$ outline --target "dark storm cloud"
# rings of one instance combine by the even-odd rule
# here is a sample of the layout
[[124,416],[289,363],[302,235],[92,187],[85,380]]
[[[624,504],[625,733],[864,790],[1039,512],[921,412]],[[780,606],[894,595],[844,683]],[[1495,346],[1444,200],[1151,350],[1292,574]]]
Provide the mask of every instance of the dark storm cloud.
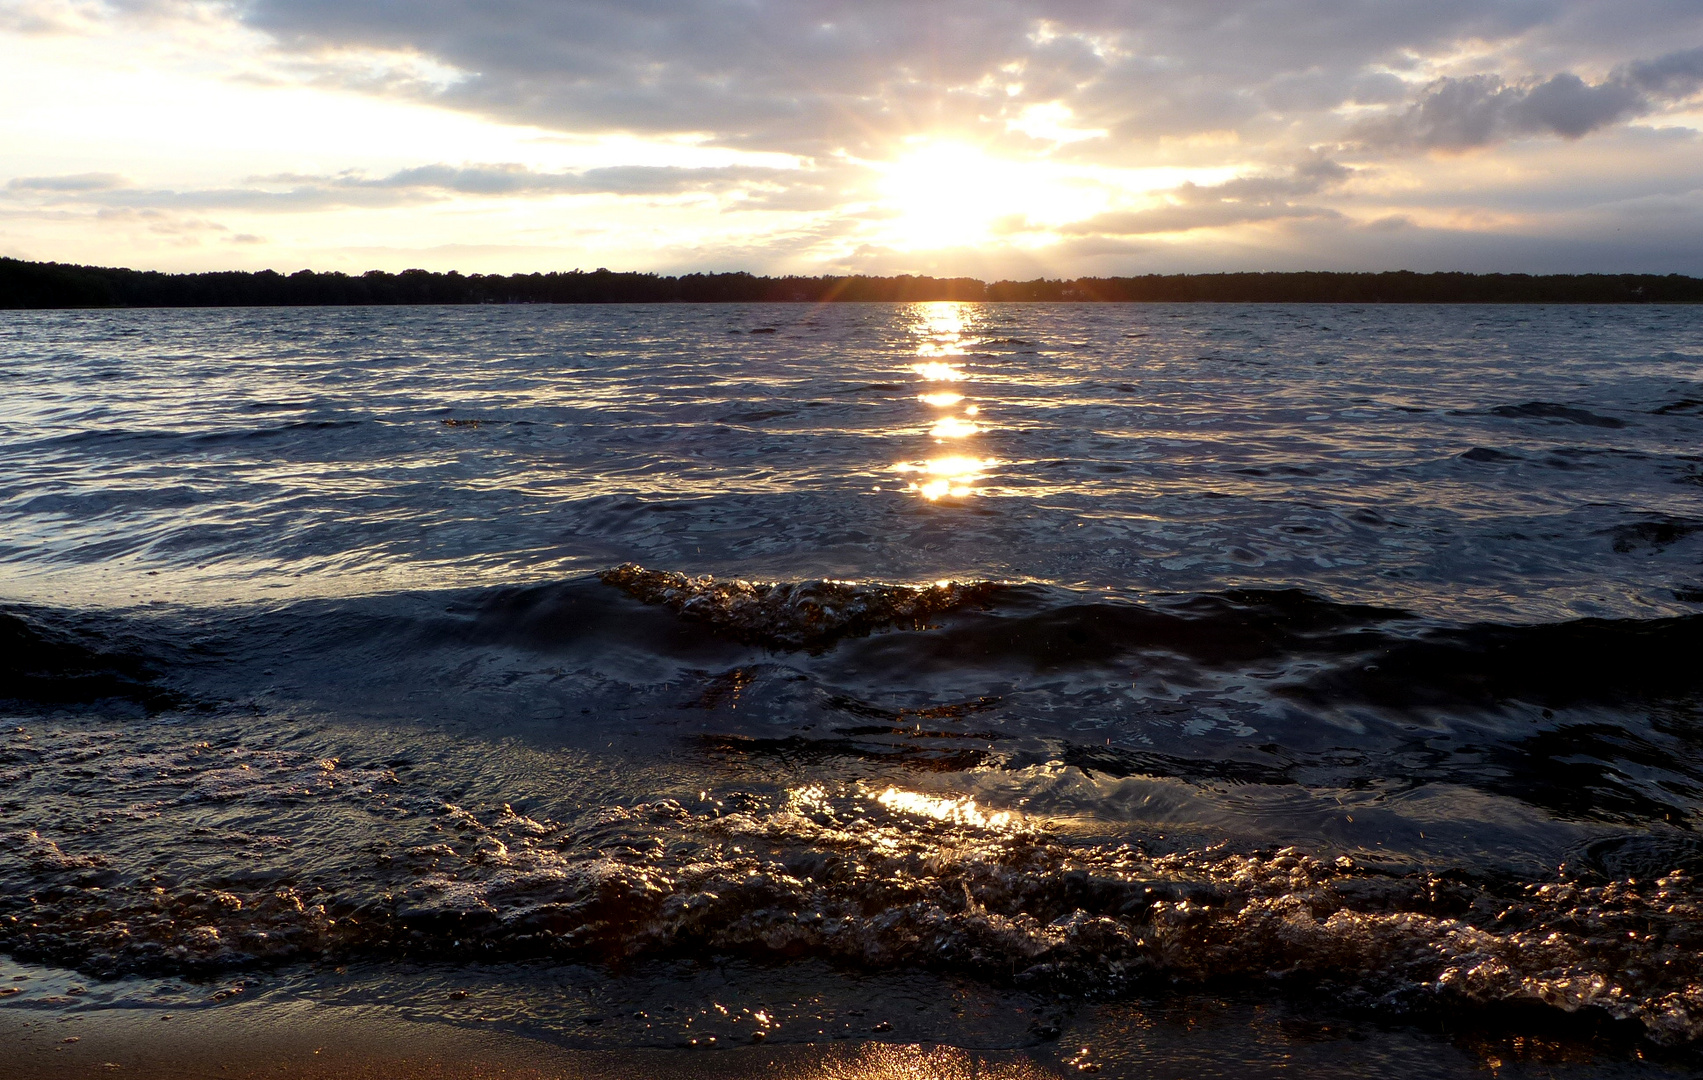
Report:
[[[389,0],[254,0],[233,9],[241,19],[302,53],[360,47],[418,52],[466,73],[438,94],[447,105],[569,130],[698,131],[725,143],[817,152],[837,147],[868,148],[910,132],[999,125],[1027,104],[1057,100],[1069,104],[1087,126],[1107,129],[1116,140],[1225,128],[1328,111],[1346,103],[1388,103],[1404,91],[1394,74],[1466,41],[1539,40],[1546,56],[1604,66],[1660,51],[1651,41],[1703,43],[1703,7],[1666,0],[1622,0],[1612,21],[1600,18],[1591,0],[1021,0],[419,0],[401,8]],[[1559,130],[1629,114],[1622,90],[1575,86],[1564,78],[1522,107],[1531,130]],[[1660,80],[1687,78],[1652,69],[1625,84],[1633,94],[1673,96]],[[1449,99],[1531,94],[1532,87],[1470,83]],[[1490,111],[1513,111],[1513,101],[1498,99]],[[1453,139],[1455,129],[1439,118],[1435,129]]]
[[1692,49],[1625,66],[1595,85],[1572,73],[1562,73],[1538,82],[1511,85],[1495,74],[1441,79],[1429,85],[1418,100],[1397,114],[1363,123],[1356,133],[1370,144],[1419,149],[1461,150],[1526,135],[1546,134],[1575,139],[1611,124],[1649,114],[1669,104],[1688,99],[1703,89],[1703,49]]

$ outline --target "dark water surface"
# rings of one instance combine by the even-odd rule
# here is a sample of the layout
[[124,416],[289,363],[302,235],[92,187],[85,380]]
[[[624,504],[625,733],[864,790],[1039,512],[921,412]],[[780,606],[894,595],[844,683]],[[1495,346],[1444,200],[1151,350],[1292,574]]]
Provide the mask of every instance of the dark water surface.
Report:
[[219,1008],[236,999],[363,1004],[609,1049],[853,1038],[1031,1051],[1049,1070],[1252,1076],[1287,1062],[1341,1076],[1690,1070],[1703,1029],[1703,308],[846,305],[7,313],[0,324],[0,946],[16,979],[0,1009]]

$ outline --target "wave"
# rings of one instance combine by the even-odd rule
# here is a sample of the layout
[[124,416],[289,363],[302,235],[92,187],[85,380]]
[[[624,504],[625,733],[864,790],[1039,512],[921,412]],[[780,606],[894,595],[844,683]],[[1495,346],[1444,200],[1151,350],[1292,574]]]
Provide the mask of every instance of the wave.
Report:
[[41,705],[84,705],[117,699],[138,704],[152,711],[178,707],[188,702],[182,695],[154,684],[160,674],[153,659],[141,652],[102,648],[91,635],[68,629],[50,629],[39,612],[29,611],[30,619],[12,611],[0,610],[0,700]]
[[1343,701],[1363,702],[1399,709],[1432,708],[1497,708],[1516,702],[1554,708],[1586,704],[1620,705],[1646,701],[1694,702],[1703,689],[1703,667],[1694,662],[1703,646],[1703,615],[1646,620],[1589,619],[1519,626],[1484,624],[1430,630],[1412,639],[1369,639],[1354,663],[1323,672],[1281,690],[1293,698],[1320,706]]
[[1555,403],[1534,401],[1516,405],[1497,406],[1489,410],[1490,415],[1504,418],[1553,420],[1600,428],[1617,429],[1626,428],[1626,422],[1617,418],[1604,416],[1582,409]]
[[834,581],[775,582],[719,581],[709,576],[691,577],[675,572],[649,570],[629,562],[602,572],[599,579],[645,602],[658,605],[743,640],[783,649],[821,648],[842,637],[865,635],[876,629],[895,627],[915,629],[927,626],[929,618],[970,605],[986,603],[1004,587],[995,582],[940,582],[926,586],[864,584]]
[[[749,647],[792,656],[784,665],[836,680],[847,670],[900,671],[917,687],[962,675],[997,685],[1037,673],[1105,670],[1125,681],[1153,677],[1200,690],[1240,679],[1246,697],[1282,707],[1478,713],[1525,705],[1541,709],[1658,704],[1694,711],[1703,700],[1703,614],[1650,619],[1582,619],[1535,624],[1443,623],[1397,607],[1337,601],[1301,590],[1232,589],[1219,593],[1130,599],[1047,586],[976,581],[912,585],[820,580],[757,582],[652,570],[628,562],[590,577],[549,584],[371,600],[308,601],[217,622],[221,651],[233,658],[334,650],[325,670],[344,670],[352,650],[378,658],[406,657],[424,650],[501,645],[578,658],[590,668],[613,656],[662,660],[680,667],[680,679],[706,678],[704,666],[731,672],[756,660]],[[183,700],[173,685],[182,655],[140,643],[160,640],[166,613],[131,625],[115,618],[92,623],[73,612],[18,608],[0,611],[0,696],[22,701],[81,703],[119,697],[161,709]],[[1677,520],[1625,533],[1626,542],[1674,543],[1694,532],[1695,522]],[[836,666],[816,663],[826,653],[840,658]]]
[[[813,581],[751,584],[626,566],[548,586],[443,594],[285,605],[222,622],[215,663],[233,704],[213,718],[106,727],[106,708],[0,736],[0,952],[101,974],[182,973],[365,957],[476,961],[548,957],[595,964],[726,955],[768,962],[809,957],[866,969],[926,968],[1078,997],[1220,982],[1321,987],[1348,1003],[1390,1013],[1526,1004],[1612,1017],[1669,1044],[1703,1040],[1703,845],[1687,829],[1703,776],[1684,717],[1659,736],[1613,713],[1638,702],[1676,702],[1695,715],[1703,617],[1448,627],[1401,610],[1287,590],[1128,599],[990,582],[913,586]],[[1399,781],[1467,787],[1517,799],[1585,839],[1549,877],[1483,870],[1411,871],[1417,857],[1376,865],[1282,849],[1146,839],[1076,839],[1046,821],[942,791],[960,774],[1041,766],[1103,776],[1169,778],[1202,793],[1354,788]],[[295,672],[391,692],[387,663],[446,680],[407,684],[429,698],[466,687],[487,714],[516,671],[547,685],[535,659],[495,670],[477,650],[491,644],[587,658],[596,650],[724,660],[722,674],[652,664],[643,681],[571,682],[574,703],[611,713],[576,721],[603,731],[661,721],[670,765],[632,754],[597,788],[542,808],[469,794],[467,758],[451,760],[435,780],[409,761],[425,729],[410,728],[396,757],[363,734],[359,758],[311,748],[287,701],[260,707],[253,684],[295,652]],[[23,703],[177,707],[201,670],[163,634],[38,609],[0,612],[1,672]],[[1171,740],[1159,724],[1073,734],[1063,695],[1025,698],[1024,671],[1115,671],[1226,672],[1304,717],[1247,742]],[[1318,714],[1332,709],[1497,710],[1514,703],[1594,706],[1585,716],[1476,729],[1466,747],[1337,727],[1320,744]],[[932,673],[994,670],[1006,689],[944,701]],[[833,681],[850,669],[904,673],[907,699]],[[657,797],[649,770],[685,767],[698,799]],[[729,776],[791,778],[733,790]]]
[[1703,614],[1646,620],[1589,618],[1554,623],[1441,625],[1398,608],[1334,601],[1299,590],[1237,590],[1187,597],[1157,597],[1143,603],[1088,598],[1065,590],[982,582],[917,587],[813,581],[757,584],[644,570],[631,564],[602,573],[602,580],[718,633],[781,649],[822,648],[881,629],[900,631],[849,645],[872,664],[891,661],[914,675],[962,666],[1014,671],[1139,666],[1260,671],[1275,697],[1316,707],[1361,703],[1394,709],[1500,708],[1516,701],[1546,707],[1656,700],[1687,701],[1703,692],[1703,668],[1691,661],[1703,651]]
[[[242,874],[178,884],[28,832],[0,835],[0,948],[21,959],[54,962],[105,974],[141,971],[205,972],[268,963],[395,957],[473,961],[549,958],[596,963],[717,956],[776,961],[813,957],[870,970],[919,967],[1078,998],[1228,982],[1328,989],[1348,1005],[1394,1014],[1497,1005],[1533,1005],[1627,1021],[1658,1043],[1681,1044],[1703,1037],[1703,893],[1693,876],[1703,861],[1689,837],[1664,845],[1662,836],[1599,842],[1547,881],[1464,874],[1395,873],[1345,858],[1326,860],[1295,850],[1158,849],[1070,842],[1015,814],[952,798],[876,785],[804,786],[768,798],[745,792],[706,792],[695,805],[665,799],[602,808],[574,823],[444,802],[374,851],[359,873],[271,881]],[[246,755],[248,769],[184,794],[202,799],[339,800],[394,814],[386,802],[395,774],[276,752]]]

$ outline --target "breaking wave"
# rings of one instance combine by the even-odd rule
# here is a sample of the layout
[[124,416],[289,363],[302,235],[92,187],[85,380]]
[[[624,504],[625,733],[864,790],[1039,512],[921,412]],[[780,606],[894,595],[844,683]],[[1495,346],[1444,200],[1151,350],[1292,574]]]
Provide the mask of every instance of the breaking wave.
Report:
[[940,582],[925,586],[867,584],[833,581],[775,582],[719,581],[709,576],[692,577],[676,572],[648,570],[630,562],[602,572],[599,579],[647,603],[657,604],[743,640],[781,649],[820,648],[840,638],[863,635],[887,627],[914,629],[925,627],[929,619],[943,613],[986,602],[1004,588],[996,582]]
[[99,636],[68,629],[50,628],[36,611],[26,611],[29,617],[0,609],[0,700],[39,705],[83,704],[119,698],[155,710],[184,705],[182,696],[155,684],[160,674],[155,664],[139,650],[104,648]]
[[[739,791],[708,793],[693,806],[667,799],[597,810],[570,824],[498,807],[475,811],[449,802],[410,812],[393,771],[282,754],[182,749],[214,758],[198,776],[174,776],[175,800],[296,808],[331,801],[398,818],[399,834],[335,877],[310,873],[270,881],[239,873],[187,884],[136,871],[96,850],[73,851],[32,831],[0,836],[0,948],[19,958],[57,962],[97,972],[219,970],[286,961],[395,957],[507,960],[545,957],[606,963],[715,954],[776,961],[812,956],[863,969],[920,967],[1080,997],[1131,992],[1158,985],[1249,983],[1329,987],[1348,1004],[1395,1014],[1491,1004],[1587,1010],[1638,1026],[1657,1043],[1685,1043],[1703,1035],[1703,894],[1694,877],[1703,855],[1686,836],[1598,843],[1545,882],[1451,873],[1396,873],[1341,857],[1329,862],[1298,851],[1165,850],[1074,842],[1037,821],[958,798],[877,785],[808,785],[771,796]],[[172,774],[173,759],[109,763],[109,767]]]

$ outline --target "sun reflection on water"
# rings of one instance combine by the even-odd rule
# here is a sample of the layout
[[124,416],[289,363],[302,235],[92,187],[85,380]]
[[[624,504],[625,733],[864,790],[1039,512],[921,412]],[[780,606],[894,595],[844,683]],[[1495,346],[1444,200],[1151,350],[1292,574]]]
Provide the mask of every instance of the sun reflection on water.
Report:
[[989,470],[999,463],[993,459],[984,459],[967,456],[947,456],[919,462],[906,462],[893,466],[893,472],[921,474],[920,478],[909,483],[907,490],[918,492],[931,501],[946,496],[966,496],[974,493],[973,483],[982,479]]
[[1014,825],[1014,818],[1010,811],[986,812],[979,808],[975,800],[969,797],[945,798],[889,787],[878,796],[876,802],[889,809],[952,824],[999,831],[1009,830]]
[[916,317],[915,329],[918,335],[956,338],[962,334],[966,328],[968,305],[953,301],[933,301],[916,304],[912,309]]
[[807,814],[819,814],[831,812],[831,808],[828,793],[820,784],[809,784],[788,791],[787,809],[794,813]]
[[946,417],[935,422],[930,429],[931,436],[938,438],[960,438],[976,434],[979,430],[978,425],[967,420],[957,417]]
[[[945,823],[994,831],[1015,831],[1022,823],[1015,812],[985,810],[970,796],[949,797],[932,795],[889,786],[874,797],[874,801],[887,810]],[[787,812],[809,817],[837,816],[835,798],[822,784],[812,783],[788,790],[785,806]]]
[[[952,302],[937,302],[913,306],[916,361],[910,369],[926,383],[964,383],[970,375],[959,365],[940,358],[964,356],[964,341],[969,322],[970,306]],[[996,461],[961,454],[895,464],[894,471],[920,475],[905,488],[930,501],[974,494],[976,485]],[[966,403],[966,395],[955,390],[930,389],[916,397],[921,404],[937,410],[947,410],[962,405],[961,415],[938,415],[928,421],[927,434],[937,442],[966,439],[981,434],[983,426],[967,418],[979,415],[979,406]]]
[[965,351],[955,335],[945,335],[932,340],[921,342],[917,348],[917,356],[940,356],[947,357],[964,355]]
[[926,380],[933,382],[956,382],[965,380],[967,376],[963,370],[950,364],[939,361],[929,361],[912,365],[912,370]]

